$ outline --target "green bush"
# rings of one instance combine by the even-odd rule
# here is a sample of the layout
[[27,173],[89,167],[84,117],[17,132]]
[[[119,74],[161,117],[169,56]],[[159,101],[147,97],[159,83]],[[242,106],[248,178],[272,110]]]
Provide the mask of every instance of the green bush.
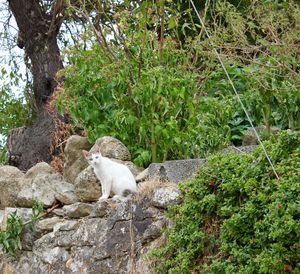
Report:
[[31,218],[28,222],[23,222],[17,214],[17,210],[13,212],[7,217],[6,222],[6,229],[0,231],[0,244],[5,252],[9,254],[14,257],[16,257],[22,249],[22,244],[21,240],[25,225],[29,225],[30,230],[33,232],[35,231],[35,225],[38,220],[47,213],[41,214],[43,210],[43,204],[34,198],[32,201],[32,211]]
[[270,154],[280,178],[276,179],[260,147],[253,154],[237,154],[217,155],[208,159],[207,166],[201,169],[194,180],[180,184],[183,202],[179,205],[171,208],[168,214],[175,224],[174,228],[167,231],[167,245],[154,253],[160,258],[160,263],[156,270],[160,273],[212,273],[220,274],[225,273],[300,273],[300,132],[289,133],[284,131],[276,140],[265,142],[266,147]]
[[[75,125],[81,124],[87,131],[89,139],[93,142],[98,138],[105,135],[111,135],[121,140],[126,144],[133,155],[134,162],[139,165],[147,165],[152,162],[183,158],[197,157],[227,145],[230,139],[230,130],[227,124],[232,111],[232,105],[227,105],[220,101],[200,96],[197,91],[197,75],[186,66],[190,57],[189,52],[177,48],[176,43],[171,39],[166,39],[164,47],[164,63],[159,62],[158,53],[159,45],[152,32],[147,32],[143,37],[140,33],[136,33],[129,44],[130,53],[134,56],[133,60],[127,58],[122,48],[115,48],[118,53],[118,59],[112,61],[107,59],[106,53],[95,43],[90,51],[78,51],[74,49],[68,55],[73,65],[66,68],[62,73],[65,77],[64,92],[55,94],[56,103],[60,111],[68,111],[73,119]],[[139,70],[139,65],[136,61],[141,53],[140,44],[145,40],[142,53],[143,61],[143,68]]]
[[4,164],[8,161],[7,154],[6,139],[10,130],[17,127],[24,126],[24,124],[28,124],[31,118],[30,108],[28,102],[24,96],[17,96],[12,89],[12,85],[18,86],[20,81],[21,76],[15,73],[8,74],[4,68],[0,72],[0,79],[2,84],[0,88],[0,164]]
[[[250,125],[214,53],[211,43],[218,49],[255,126],[265,124],[268,134],[272,125],[285,129],[298,130],[300,126],[299,93],[298,37],[300,32],[295,26],[299,24],[300,12],[299,6],[290,1],[273,2],[269,1],[214,1],[203,10],[206,24],[212,36],[211,40],[206,38],[192,9],[183,1],[145,1],[131,13],[112,5],[114,12],[113,22],[100,24],[96,16],[92,25],[88,26],[80,41],[66,52],[66,58],[70,63],[61,73],[65,80],[64,87],[65,91],[57,95],[57,105],[61,112],[68,111],[75,125],[79,125],[85,129],[91,142],[104,135],[111,135],[123,141],[129,148],[136,164],[145,166],[152,162],[170,159],[201,157],[206,155],[230,144],[241,145],[244,131]],[[159,39],[162,26],[165,31],[163,40]],[[95,6],[95,14],[104,12]],[[100,30],[105,36],[99,35]]]

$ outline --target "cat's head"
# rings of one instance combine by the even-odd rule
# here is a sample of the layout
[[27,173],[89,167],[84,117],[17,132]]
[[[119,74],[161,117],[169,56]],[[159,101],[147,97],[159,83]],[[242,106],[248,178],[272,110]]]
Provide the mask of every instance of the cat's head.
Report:
[[97,145],[94,150],[90,152],[86,151],[87,150],[82,150],[82,152],[84,156],[87,160],[90,166],[91,165],[93,167],[97,166],[100,163],[102,155],[101,154],[100,149]]

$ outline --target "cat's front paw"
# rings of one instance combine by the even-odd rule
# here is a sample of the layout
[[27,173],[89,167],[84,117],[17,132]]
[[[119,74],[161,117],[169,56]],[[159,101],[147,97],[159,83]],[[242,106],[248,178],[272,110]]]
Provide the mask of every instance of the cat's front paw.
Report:
[[99,201],[107,200],[109,198],[105,196],[101,196],[99,199]]

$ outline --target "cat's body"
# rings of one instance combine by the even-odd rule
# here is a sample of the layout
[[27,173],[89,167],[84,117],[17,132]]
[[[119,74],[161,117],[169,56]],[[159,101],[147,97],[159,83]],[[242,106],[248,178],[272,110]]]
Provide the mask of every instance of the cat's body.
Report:
[[128,167],[122,164],[113,161],[106,157],[102,156],[98,148],[98,151],[91,153],[83,151],[84,156],[92,167],[96,176],[100,181],[102,189],[102,195],[99,200],[108,199],[110,194],[114,194],[114,198],[120,198],[124,197],[126,192],[134,193],[137,191],[137,187],[135,179]]

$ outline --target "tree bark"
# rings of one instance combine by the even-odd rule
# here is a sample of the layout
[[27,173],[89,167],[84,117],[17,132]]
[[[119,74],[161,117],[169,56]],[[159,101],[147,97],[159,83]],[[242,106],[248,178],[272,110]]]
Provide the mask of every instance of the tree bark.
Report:
[[60,51],[57,42],[57,35],[62,22],[62,18],[59,14],[60,9],[57,9],[57,3],[63,1],[55,1],[56,5],[48,12],[44,11],[41,5],[41,1],[35,0],[8,0],[9,7],[13,14],[17,23],[19,29],[18,46],[24,48],[26,56],[30,59],[33,82],[34,107],[33,112],[37,114],[37,119],[31,127],[25,127],[17,129],[13,129],[10,133],[8,139],[9,163],[16,166],[22,170],[27,170],[35,164],[42,161],[49,162],[51,161],[53,149],[53,138],[55,129],[55,119],[57,119],[57,115],[48,115],[46,106],[57,84],[55,77],[57,71],[63,68],[62,62],[60,56]]
[[[9,0],[9,6],[16,20],[19,30],[19,36],[22,40],[21,46],[25,46],[25,53],[29,58],[31,62],[31,69],[33,77],[33,91],[35,100],[36,112],[39,114],[43,112],[45,106],[57,84],[55,80],[55,75],[57,71],[63,68],[59,48],[57,44],[57,34],[61,24],[60,17],[54,24],[54,29],[51,25],[53,16],[56,17],[56,14],[48,14],[43,11],[38,0]],[[50,31],[50,25],[52,29]]]

